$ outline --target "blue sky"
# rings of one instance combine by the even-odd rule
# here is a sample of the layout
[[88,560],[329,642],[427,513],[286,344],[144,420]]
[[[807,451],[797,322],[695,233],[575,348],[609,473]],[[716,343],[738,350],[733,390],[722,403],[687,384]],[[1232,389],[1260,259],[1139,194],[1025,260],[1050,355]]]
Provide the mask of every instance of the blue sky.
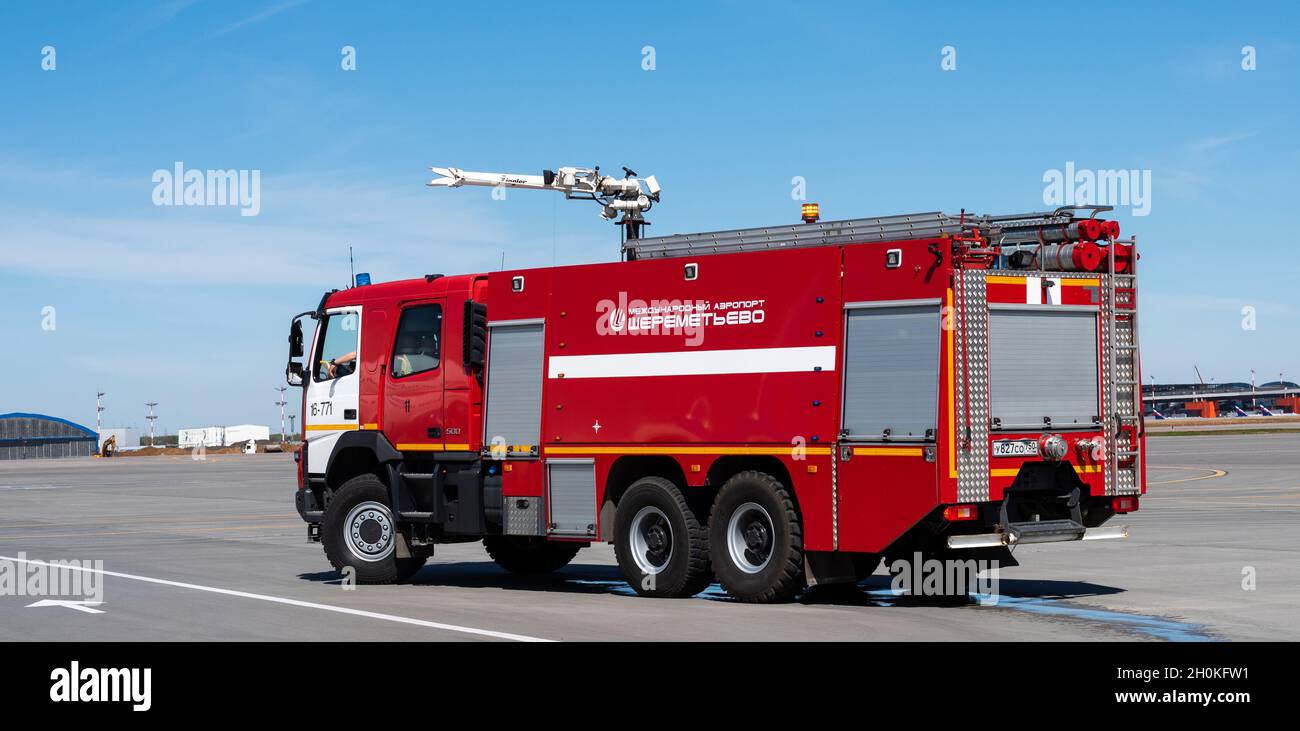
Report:
[[[526,173],[566,165],[632,168],[658,177],[666,189],[651,234],[796,222],[790,179],[802,175],[827,219],[930,210],[1008,212],[1042,209],[1045,171],[1065,168],[1150,170],[1150,215],[1117,215],[1142,249],[1142,336],[1146,372],[1161,381],[1191,381],[1194,364],[1216,381],[1300,377],[1300,260],[1286,224],[1300,195],[1300,12],[1293,3],[1089,3],[1087,13],[1066,16],[1039,3],[644,3],[632,8],[573,3],[375,3],[315,2],[47,3],[0,7],[0,341],[3,345],[0,411],[43,411],[93,425],[95,391],[107,391],[105,423],[144,426],[145,401],[160,401],[160,431],[205,424],[276,423],[287,319],[348,280],[347,245],[376,280],[497,268],[504,250],[510,267],[616,259],[617,232],[588,205],[519,190],[496,202],[487,189],[426,190],[429,164]],[[246,218],[234,207],[154,207],[152,174],[177,161],[189,168],[261,170],[261,212]],[[341,70],[341,47],[356,48],[356,71]],[[956,49],[956,70],[940,69],[943,47]],[[1242,47],[1255,47],[1256,70],[1242,70]],[[41,69],[44,46],[55,47],[56,70]],[[1255,307],[1256,330],[1241,328],[1245,306]],[[646,45],[654,46],[655,70],[641,68]],[[42,329],[44,307],[54,307],[55,330]]]

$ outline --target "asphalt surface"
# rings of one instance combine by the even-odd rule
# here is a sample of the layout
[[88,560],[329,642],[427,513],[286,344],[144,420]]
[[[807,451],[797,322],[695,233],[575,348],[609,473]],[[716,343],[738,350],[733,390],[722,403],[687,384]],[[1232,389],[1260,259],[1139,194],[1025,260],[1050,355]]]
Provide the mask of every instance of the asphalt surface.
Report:
[[294,463],[286,455],[220,455],[199,462],[183,457],[59,460],[0,463],[0,562],[35,574],[40,565],[13,561],[81,560],[98,573],[70,572],[101,581],[102,605],[54,606],[0,583],[0,640],[487,640],[1146,640],[1298,640],[1300,628],[1300,434],[1150,438],[1150,484],[1141,510],[1124,521],[1133,529],[1130,539],[1021,547],[1016,554],[1022,566],[1001,570],[995,604],[894,598],[882,572],[853,592],[777,606],[749,606],[729,601],[716,587],[691,600],[652,600],[635,597],[621,580],[611,548],[602,544],[582,551],[573,564],[551,577],[525,579],[509,575],[492,564],[478,543],[440,547],[433,561],[408,585],[344,588],[292,508]]

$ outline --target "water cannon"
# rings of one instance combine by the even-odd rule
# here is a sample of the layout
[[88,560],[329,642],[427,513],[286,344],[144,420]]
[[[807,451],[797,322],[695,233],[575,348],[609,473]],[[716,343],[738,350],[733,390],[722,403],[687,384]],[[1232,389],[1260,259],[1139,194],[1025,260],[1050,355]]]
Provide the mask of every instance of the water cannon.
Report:
[[614,223],[624,227],[627,240],[640,238],[644,226],[649,225],[644,216],[660,198],[661,187],[654,176],[641,178],[631,169],[623,166],[624,178],[601,174],[599,166],[591,168],[563,167],[553,170],[543,170],[541,175],[480,172],[473,172],[451,167],[430,167],[438,177],[429,182],[427,186],[454,188],[465,186],[495,187],[558,191],[571,200],[593,200],[601,205],[600,216],[606,220],[620,219]]

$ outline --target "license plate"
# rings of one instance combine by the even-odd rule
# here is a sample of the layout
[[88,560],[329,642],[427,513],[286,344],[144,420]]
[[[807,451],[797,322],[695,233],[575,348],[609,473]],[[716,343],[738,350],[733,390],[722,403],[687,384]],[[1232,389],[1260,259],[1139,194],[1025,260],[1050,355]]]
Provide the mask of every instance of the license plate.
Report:
[[1038,456],[1038,441],[1033,439],[1024,440],[997,440],[992,443],[992,457],[1033,457]]

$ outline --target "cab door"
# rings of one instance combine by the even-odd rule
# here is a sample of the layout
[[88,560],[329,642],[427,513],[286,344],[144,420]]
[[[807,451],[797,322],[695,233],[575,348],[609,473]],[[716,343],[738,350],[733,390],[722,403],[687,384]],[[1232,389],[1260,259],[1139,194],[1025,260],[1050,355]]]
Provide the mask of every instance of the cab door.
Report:
[[303,428],[308,452],[307,464],[311,475],[323,474],[335,444],[343,432],[358,429],[359,381],[358,365],[363,355],[360,351],[362,318],[362,306],[331,307],[319,321],[312,352],[313,362],[304,398]]
[[383,429],[387,437],[399,451],[443,452],[445,435],[444,392],[444,370],[445,298],[411,300],[401,304],[390,357],[385,368],[383,396]]

